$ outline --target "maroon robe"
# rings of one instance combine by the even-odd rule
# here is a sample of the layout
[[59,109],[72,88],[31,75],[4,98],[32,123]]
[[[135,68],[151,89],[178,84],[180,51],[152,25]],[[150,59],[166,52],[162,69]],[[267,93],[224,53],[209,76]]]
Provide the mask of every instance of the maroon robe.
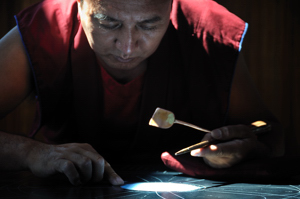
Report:
[[132,141],[126,144],[126,149],[114,145],[114,140],[119,138],[107,135],[103,123],[103,89],[101,83],[100,69],[97,64],[95,55],[88,43],[80,22],[76,0],[45,0],[26,9],[17,15],[16,19],[30,62],[34,76],[38,100],[38,112],[35,126],[30,136],[33,137],[37,133],[43,134],[49,143],[82,142],[88,142],[107,158],[113,152],[127,151],[127,155],[139,152],[157,154],[169,149],[180,149],[201,140],[202,134],[195,130],[178,125],[166,130],[158,129],[147,124],[157,106],[173,111],[178,119],[192,123],[208,129],[213,129],[225,125],[233,75],[242,40],[247,27],[246,23],[212,0],[174,0],[169,27],[158,49],[149,59],[140,107],[139,121],[135,132],[130,137]]

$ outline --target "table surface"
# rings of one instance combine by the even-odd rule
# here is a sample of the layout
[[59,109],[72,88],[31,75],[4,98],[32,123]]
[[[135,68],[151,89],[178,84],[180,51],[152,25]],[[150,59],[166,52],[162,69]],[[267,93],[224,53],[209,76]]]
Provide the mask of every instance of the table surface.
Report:
[[121,199],[132,198],[154,199],[156,198],[177,199],[190,198],[194,199],[199,198],[228,198],[232,199],[263,198],[279,198],[300,198],[300,180],[296,178],[290,180],[271,182],[262,182],[263,179],[259,179],[255,182],[248,182],[244,180],[238,181],[236,180],[232,182],[228,181],[224,181],[195,178],[184,175],[178,172],[171,171],[164,167],[146,166],[131,166],[125,167],[118,172],[123,178],[126,184],[141,182],[151,182],[162,183],[160,182],[187,184],[197,186],[198,189],[191,191],[142,191],[128,190],[118,186],[113,186],[106,182],[88,184],[81,186],[72,186],[64,176],[58,175],[47,178],[39,178],[30,173],[25,171],[19,172],[0,172],[0,199],[52,199],[52,198],[59,199],[68,198],[77,199],[87,199],[92,198],[96,199],[107,198],[123,198]]

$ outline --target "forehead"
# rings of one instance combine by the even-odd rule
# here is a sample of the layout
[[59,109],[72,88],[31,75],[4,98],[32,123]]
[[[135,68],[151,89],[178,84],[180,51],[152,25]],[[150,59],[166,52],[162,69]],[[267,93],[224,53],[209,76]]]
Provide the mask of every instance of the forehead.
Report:
[[167,13],[169,9],[166,9],[170,4],[172,0],[84,0],[90,5],[87,7],[92,7],[93,12],[106,11],[114,11],[133,12],[163,12]]

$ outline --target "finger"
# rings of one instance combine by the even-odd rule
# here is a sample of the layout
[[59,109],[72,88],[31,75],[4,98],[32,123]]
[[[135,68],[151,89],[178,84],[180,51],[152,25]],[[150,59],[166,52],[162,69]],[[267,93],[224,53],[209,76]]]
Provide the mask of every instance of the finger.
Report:
[[253,138],[256,136],[250,131],[249,127],[248,127],[244,125],[236,125],[232,126],[227,126],[220,128],[214,130],[210,132],[212,138],[219,140],[229,140],[236,139],[241,138],[239,139],[246,138]]
[[82,182],[85,183],[91,180],[92,179],[93,169],[93,163],[91,159],[87,156],[82,153],[80,154],[74,153],[68,156],[68,158],[69,160],[73,162],[73,163],[77,169],[80,175],[81,179]]
[[195,149],[190,152],[190,155],[196,157],[202,157],[202,153],[200,152],[204,149],[202,148],[198,148],[200,149]]
[[86,150],[82,152],[80,152],[91,159],[93,163],[93,181],[96,182],[100,181],[102,180],[104,175],[105,175],[111,184],[115,185],[119,185],[124,184],[124,182],[122,178],[113,170],[108,162],[106,162],[104,158],[96,152],[96,151],[91,145],[87,144],[82,144],[81,147],[82,148]]
[[203,136],[202,141],[206,141],[206,140],[210,141],[215,140],[212,136],[211,133],[212,132],[208,133],[207,133]]
[[227,156],[231,153],[230,152],[225,150],[225,153],[224,150],[222,147],[218,147],[217,145],[210,145],[210,146],[205,148],[201,148],[193,150],[190,152],[191,156],[198,157],[213,157],[211,156],[223,157]]
[[191,155],[197,157],[224,157],[235,156],[239,156],[245,153],[248,149],[249,144],[247,142],[249,141],[237,139],[231,141],[218,144],[214,145],[210,145],[209,147],[202,148],[191,151]]
[[232,141],[220,144],[212,145],[208,147],[204,150],[202,151],[202,155],[205,157],[211,157],[209,156],[220,157],[228,157],[233,155],[234,154],[235,154],[240,151],[237,151],[237,147],[238,148],[242,150],[241,147],[242,147],[241,140],[236,140]]
[[[85,147],[85,149],[79,149],[78,152],[82,155],[89,159],[91,164],[90,163],[89,171],[85,171],[87,172],[85,173],[89,179],[87,180],[93,180],[91,181],[97,182],[101,181],[103,178],[105,167],[105,159],[94,150],[93,151],[92,147]],[[88,150],[85,150],[86,149]]]
[[[195,149],[190,152],[191,156],[198,157],[203,157],[201,156],[205,155],[205,150],[203,153],[204,148],[198,148],[200,149]],[[210,145],[209,147],[210,151],[215,151],[217,150],[217,146],[215,145]]]
[[102,180],[104,175],[105,165],[105,160],[101,155],[93,153],[94,154],[88,154],[88,156],[92,159],[93,167],[92,181],[94,182],[98,182]]
[[120,185],[124,184],[124,180],[114,171],[108,162],[106,162],[105,165],[105,176],[112,185]]
[[58,172],[62,173],[63,174],[69,179],[70,183],[74,185],[78,185],[82,184],[81,179],[80,181],[80,176],[75,166],[71,161],[63,159],[60,159],[53,163],[54,164],[53,168]]

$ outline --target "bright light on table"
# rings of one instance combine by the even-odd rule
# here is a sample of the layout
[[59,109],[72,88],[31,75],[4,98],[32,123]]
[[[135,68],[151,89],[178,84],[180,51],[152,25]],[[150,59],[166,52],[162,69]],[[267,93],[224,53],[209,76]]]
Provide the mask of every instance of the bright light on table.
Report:
[[201,187],[187,184],[175,183],[153,182],[146,182],[142,183],[138,183],[126,184],[120,187],[130,190],[144,191],[148,191],[167,192],[174,192],[172,191],[179,192],[192,191],[198,189],[202,188]]

